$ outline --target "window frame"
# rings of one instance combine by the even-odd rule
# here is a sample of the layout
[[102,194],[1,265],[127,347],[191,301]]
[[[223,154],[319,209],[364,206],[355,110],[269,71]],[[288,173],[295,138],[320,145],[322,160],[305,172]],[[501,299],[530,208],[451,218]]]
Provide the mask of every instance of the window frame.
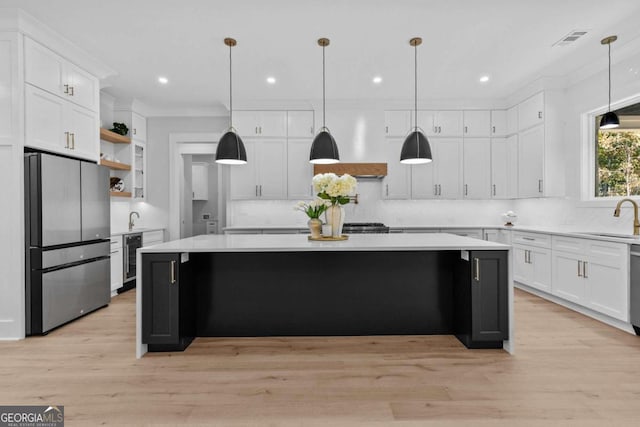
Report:
[[[610,207],[613,202],[617,202],[627,196],[618,196],[596,197],[595,194],[596,160],[596,135],[597,129],[595,125],[596,117],[608,112],[609,107],[606,105],[581,114],[581,133],[580,138],[582,142],[581,146],[580,167],[581,173],[580,206],[606,207]],[[611,110],[614,111],[631,105],[640,103],[640,93],[611,103]],[[633,197],[640,197],[640,196],[630,196]]]

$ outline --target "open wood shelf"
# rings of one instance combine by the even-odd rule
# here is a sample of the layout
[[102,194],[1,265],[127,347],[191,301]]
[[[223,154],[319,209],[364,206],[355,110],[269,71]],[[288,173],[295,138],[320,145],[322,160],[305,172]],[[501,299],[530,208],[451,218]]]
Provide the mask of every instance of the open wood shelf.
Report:
[[103,140],[114,143],[125,144],[131,144],[131,138],[116,133],[100,127],[100,138]]
[[110,191],[110,196],[115,197],[129,197],[129,199],[132,195],[132,193],[130,192],[122,192]]
[[129,171],[131,170],[131,166],[127,164],[101,159],[100,164],[114,170],[122,170]]

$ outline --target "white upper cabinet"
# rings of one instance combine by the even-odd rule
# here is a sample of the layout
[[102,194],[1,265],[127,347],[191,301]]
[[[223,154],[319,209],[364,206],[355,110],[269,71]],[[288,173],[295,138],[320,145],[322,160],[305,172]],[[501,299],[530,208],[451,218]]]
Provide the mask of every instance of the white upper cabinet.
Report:
[[233,126],[241,137],[255,136],[268,137],[287,137],[287,111],[233,111]]
[[139,114],[130,110],[120,110],[114,112],[114,121],[125,123],[129,129],[127,136],[134,140],[141,142],[146,142],[147,138],[147,123],[146,118]]
[[464,199],[491,199],[491,142],[489,138],[465,138],[463,142],[463,173],[464,177],[463,192]]
[[254,199],[287,199],[287,141],[282,139],[268,139],[256,138],[252,140],[248,139],[244,141],[247,153],[248,163],[244,165],[230,167],[230,196],[231,200]]
[[507,110],[491,110],[491,137],[502,137],[508,135],[507,114]]
[[463,113],[464,122],[463,135],[466,137],[488,137],[491,133],[491,112],[488,110],[468,110]]
[[544,93],[541,92],[518,104],[518,129],[521,131],[542,123],[544,122]]
[[287,136],[290,138],[313,138],[315,134],[314,119],[314,111],[287,111]]
[[46,91],[89,109],[93,111],[99,111],[99,83],[97,78],[71,63],[54,52],[29,38],[25,36],[25,81]]
[[309,161],[311,142],[311,138],[295,139],[289,138],[287,142],[287,194],[289,199],[307,199],[313,196],[312,182],[313,170],[313,166]]
[[208,200],[208,196],[209,190],[208,186],[209,174],[209,168],[208,164],[204,163],[192,163],[192,200]]
[[463,136],[463,111],[439,111],[423,110],[418,112],[418,125],[424,132],[426,136],[451,137]]
[[412,198],[417,199],[428,198],[459,199],[461,195],[462,179],[462,138],[434,138],[430,140],[433,159],[430,163],[422,165],[416,165],[412,166],[411,188],[412,188]]
[[99,121],[98,114],[34,86],[27,84],[25,88],[25,145],[31,147],[91,160],[97,160],[99,151]]
[[385,136],[390,137],[406,137],[412,129],[412,112],[408,111],[385,111]]
[[545,135],[543,126],[538,126],[519,133],[518,138],[518,198],[544,197],[544,151]]
[[148,141],[147,140],[147,125],[146,118],[134,112],[132,113],[130,134],[132,139],[144,142]]
[[[411,174],[412,166],[400,163],[400,154],[402,146],[404,142],[404,138],[390,138],[385,141],[385,159],[387,163],[387,175],[383,180],[383,192],[382,197],[385,199],[407,199],[411,198]],[[428,165],[415,165],[416,168],[424,166],[432,170]]]
[[502,199],[515,198],[517,189],[517,135],[513,135],[508,138],[491,138],[491,197],[495,199]]

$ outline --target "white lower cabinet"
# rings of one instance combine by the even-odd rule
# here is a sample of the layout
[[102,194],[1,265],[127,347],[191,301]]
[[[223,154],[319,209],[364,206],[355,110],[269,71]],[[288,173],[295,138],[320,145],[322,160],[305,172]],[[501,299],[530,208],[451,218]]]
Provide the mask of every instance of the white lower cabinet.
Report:
[[513,272],[514,280],[545,292],[551,292],[551,250],[547,248],[517,244],[513,244],[514,274]]
[[553,236],[553,294],[557,296],[609,316],[626,322],[629,318],[629,250],[628,245],[619,243],[587,239]]
[[122,237],[121,235],[111,237],[110,248],[110,255],[111,277],[110,281],[111,285],[111,292],[114,293],[118,289],[123,286],[123,262]]

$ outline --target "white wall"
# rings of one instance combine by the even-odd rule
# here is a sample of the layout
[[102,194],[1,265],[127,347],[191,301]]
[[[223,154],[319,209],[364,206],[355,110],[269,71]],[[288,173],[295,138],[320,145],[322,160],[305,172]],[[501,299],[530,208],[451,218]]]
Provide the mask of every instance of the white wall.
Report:
[[[147,119],[147,194],[145,202],[135,202],[131,204],[131,209],[139,212],[141,217],[135,224],[145,227],[152,227],[167,228],[170,202],[169,197],[169,133],[198,132],[223,132],[228,125],[228,118],[224,117],[152,117]],[[118,209],[115,213],[115,220],[121,222],[124,209]],[[112,223],[114,220],[114,211],[112,207]]]

